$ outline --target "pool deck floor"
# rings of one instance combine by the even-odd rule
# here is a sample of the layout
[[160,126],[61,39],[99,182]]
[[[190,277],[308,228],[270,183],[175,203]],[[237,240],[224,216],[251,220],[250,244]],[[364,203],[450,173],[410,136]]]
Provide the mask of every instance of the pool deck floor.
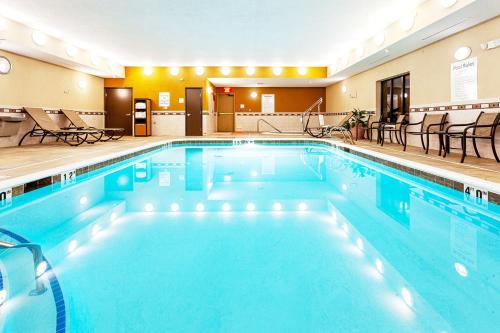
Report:
[[[186,137],[170,137],[162,136],[145,138],[125,137],[118,141],[100,143],[93,145],[84,145],[77,147],[72,147],[59,143],[55,143],[17,147],[0,148],[0,190],[4,185],[31,175],[41,175],[52,170],[59,169],[86,161],[91,161],[100,156],[110,156],[160,143],[170,139],[186,139]],[[490,159],[481,159],[471,156],[467,157],[465,163],[459,163],[459,154],[452,154],[445,159],[439,156],[436,151],[431,151],[426,156],[420,147],[409,147],[406,152],[402,152],[402,146],[395,144],[386,144],[382,147],[374,142],[363,140],[356,142],[356,147],[376,153],[382,154],[412,162],[423,164],[428,166],[461,174],[481,180],[498,184],[500,189],[500,164]],[[310,136],[274,135],[267,135],[252,133],[244,133],[220,134],[216,133],[212,135],[201,137],[189,137],[189,139],[244,138],[284,138],[295,139],[299,138],[310,139]]]

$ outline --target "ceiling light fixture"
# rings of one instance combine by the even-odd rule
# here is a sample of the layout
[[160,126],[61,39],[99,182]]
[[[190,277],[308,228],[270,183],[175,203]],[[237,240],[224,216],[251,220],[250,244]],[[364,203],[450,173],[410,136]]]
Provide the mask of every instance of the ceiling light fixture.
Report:
[[222,67],[221,69],[221,73],[226,76],[230,74],[231,73],[231,69],[228,67]]
[[454,55],[455,59],[459,61],[467,59],[471,54],[472,51],[470,47],[464,46],[462,47],[460,47],[456,50]]
[[298,69],[298,73],[301,75],[306,75],[307,73],[307,68],[305,67],[299,67]]
[[68,56],[72,58],[76,55],[77,51],[77,48],[75,46],[68,44],[66,47],[66,52]]
[[255,67],[247,67],[246,70],[247,75],[252,76],[254,75],[256,70]]
[[0,17],[0,31],[4,31],[6,28],[7,23],[5,19],[2,17]]
[[177,67],[171,67],[170,70],[169,69],[171,75],[176,76],[180,73],[180,69]]
[[47,40],[47,36],[43,33],[40,31],[34,31],[32,34],[32,39],[35,44],[39,46],[42,46],[46,44]]
[[457,0],[440,0],[441,5],[445,8],[449,8],[456,4]]
[[258,95],[257,92],[253,91],[255,92],[251,92],[250,96],[255,99],[255,97],[256,99]]
[[148,76],[152,75],[153,71],[153,68],[151,67],[144,67],[143,69],[143,73]]
[[90,59],[91,63],[95,66],[98,66],[100,62],[100,57],[94,54],[92,54],[90,55]]
[[409,31],[414,26],[416,13],[414,12],[411,13],[401,18],[399,22],[400,26],[403,30],[404,31]]
[[273,74],[277,76],[281,75],[283,71],[284,70],[280,67],[273,67]]
[[377,46],[382,46],[385,40],[385,32],[381,32],[374,36],[374,41]]
[[198,76],[199,76],[203,75],[205,71],[204,67],[198,66],[200,67],[196,67],[195,71]]

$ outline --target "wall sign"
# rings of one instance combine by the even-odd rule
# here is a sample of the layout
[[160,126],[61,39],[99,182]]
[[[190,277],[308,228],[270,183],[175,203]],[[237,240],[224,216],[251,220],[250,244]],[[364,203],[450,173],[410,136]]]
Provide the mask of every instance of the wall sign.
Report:
[[170,92],[159,92],[159,106],[162,107],[169,107],[170,105]]
[[452,102],[473,100],[477,99],[477,65],[478,67],[477,57],[472,58],[457,62],[451,64],[451,100]]
[[60,180],[61,187],[64,187],[72,184],[76,182],[76,176],[77,178],[76,170],[68,170],[70,171],[66,171],[60,174],[60,176],[61,182]]
[[9,188],[5,189],[0,189],[0,209],[9,207],[12,203],[12,188]]
[[275,95],[273,94],[262,94],[261,97],[262,109],[261,107],[262,113],[274,113],[275,111]]
[[464,184],[464,197],[465,201],[471,202],[477,205],[483,206],[487,207],[488,203],[488,191],[472,186]]

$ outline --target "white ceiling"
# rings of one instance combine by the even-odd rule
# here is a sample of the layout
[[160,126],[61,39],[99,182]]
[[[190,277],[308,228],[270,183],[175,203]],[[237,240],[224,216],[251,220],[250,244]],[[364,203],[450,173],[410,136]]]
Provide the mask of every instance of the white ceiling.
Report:
[[122,65],[186,66],[191,65],[247,65],[326,66],[347,49],[368,38],[418,5],[422,0],[189,0],[144,0],[140,1],[120,0],[87,0],[83,1],[61,0],[0,0],[0,14],[46,32],[81,47],[89,49],[109,57]]
[[312,79],[302,78],[209,78],[209,81],[217,87],[326,87],[332,84],[335,80],[328,78],[316,78]]

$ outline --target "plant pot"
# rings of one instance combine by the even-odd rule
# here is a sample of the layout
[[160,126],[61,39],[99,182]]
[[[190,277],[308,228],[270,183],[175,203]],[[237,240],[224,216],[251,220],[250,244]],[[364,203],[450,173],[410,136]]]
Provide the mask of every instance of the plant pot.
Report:
[[365,138],[365,134],[366,128],[361,124],[359,124],[350,129],[351,133],[351,134],[355,140],[361,140]]

